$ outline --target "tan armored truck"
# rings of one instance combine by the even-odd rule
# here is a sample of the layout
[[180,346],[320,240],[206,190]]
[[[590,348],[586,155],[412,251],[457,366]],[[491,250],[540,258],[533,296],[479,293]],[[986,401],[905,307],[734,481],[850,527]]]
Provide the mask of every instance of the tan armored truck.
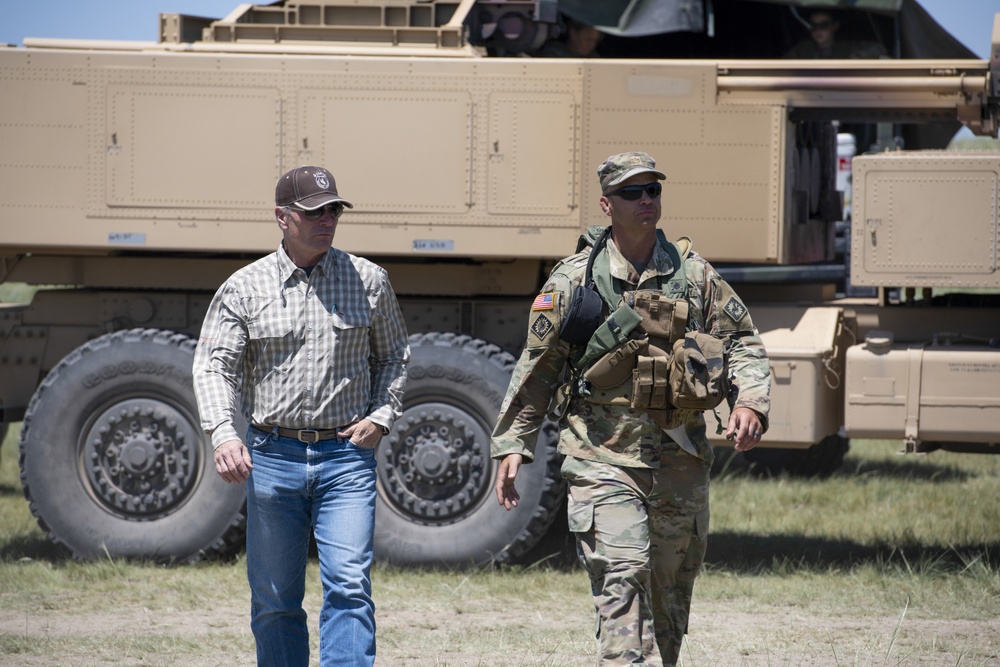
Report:
[[[774,407],[760,462],[785,451],[784,461],[808,474],[826,474],[840,464],[849,438],[897,438],[910,452],[945,448],[987,453],[1000,451],[999,155],[909,151],[941,146],[962,123],[978,134],[996,136],[1000,105],[1000,24],[994,27],[991,61],[974,59],[909,0],[845,14],[844,25],[875,26],[896,59],[834,61],[781,59],[781,50],[803,35],[794,3],[716,2],[662,25],[636,11],[592,17],[607,32],[599,59],[531,57],[583,3],[385,0],[371,3],[287,0],[273,5],[242,5],[222,20],[162,14],[159,43],[25,39],[25,48],[0,48],[0,275],[4,281],[44,286],[29,304],[0,307],[0,415],[4,424],[21,421],[20,466],[25,495],[44,530],[79,557],[136,556],[186,560],[238,549],[243,537],[244,491],[217,478],[190,386],[192,352],[210,296],[229,273],[278,246],[270,196],[277,176],[296,164],[328,166],[356,206],[339,223],[336,245],[386,266],[406,314],[413,352],[402,418],[378,449],[377,556],[398,563],[459,564],[518,558],[546,534],[563,500],[552,437],[540,441],[537,462],[523,469],[522,507],[507,514],[493,499],[489,435],[525,332],[528,305],[556,260],[572,252],[583,229],[601,222],[595,168],[609,153],[648,150],[667,174],[663,225],[670,237],[688,236],[748,300],[771,355]],[[855,159],[849,263],[851,286],[872,289],[874,297],[838,299],[835,285],[846,277],[834,248],[842,201],[836,189],[836,123],[875,127],[880,152]]]

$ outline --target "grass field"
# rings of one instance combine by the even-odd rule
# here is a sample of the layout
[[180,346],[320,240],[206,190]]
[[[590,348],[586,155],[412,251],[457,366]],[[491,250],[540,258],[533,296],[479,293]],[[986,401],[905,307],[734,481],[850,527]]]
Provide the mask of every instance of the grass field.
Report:
[[[899,455],[891,442],[858,442],[840,471],[827,480],[761,479],[742,471],[713,480],[709,563],[697,586],[689,636],[682,655],[683,666],[872,665],[1000,665],[1000,457],[938,452],[920,457]],[[3,445],[0,461],[0,665],[163,666],[253,665],[253,641],[247,626],[249,599],[243,560],[172,567],[107,559],[92,563],[75,562],[50,543],[37,527],[19,488],[15,424]],[[374,581],[379,629],[378,666],[593,666],[593,622],[587,577],[562,553],[540,564],[470,571],[438,572],[376,568]],[[310,564],[307,610],[314,624],[319,604],[316,565]]]

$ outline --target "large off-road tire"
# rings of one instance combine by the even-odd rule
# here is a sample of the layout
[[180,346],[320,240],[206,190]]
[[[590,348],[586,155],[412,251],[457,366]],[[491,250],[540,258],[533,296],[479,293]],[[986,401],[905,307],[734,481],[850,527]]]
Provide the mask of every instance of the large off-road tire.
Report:
[[460,566],[513,561],[530,549],[549,528],[564,496],[552,427],[537,444],[534,463],[522,466],[515,482],[521,497],[519,506],[509,512],[500,507],[493,492],[497,463],[490,458],[490,436],[516,360],[497,346],[460,334],[430,333],[410,336],[411,355],[402,416],[378,448],[378,502],[376,516],[375,553],[378,560],[397,564]]
[[849,440],[838,433],[825,438],[820,442],[807,449],[790,449],[758,447],[743,453],[745,458],[755,472],[773,476],[784,473],[797,477],[814,477],[827,478],[840,468],[849,449]]
[[192,561],[206,555],[227,555],[242,546],[245,532],[245,486],[226,484],[215,471],[211,447],[200,427],[192,384],[192,364],[195,342],[187,336],[166,331],[137,329],[104,335],[77,348],[50,372],[30,402],[23,426],[20,447],[21,480],[32,511],[44,531],[79,558],[142,557],[165,561]]

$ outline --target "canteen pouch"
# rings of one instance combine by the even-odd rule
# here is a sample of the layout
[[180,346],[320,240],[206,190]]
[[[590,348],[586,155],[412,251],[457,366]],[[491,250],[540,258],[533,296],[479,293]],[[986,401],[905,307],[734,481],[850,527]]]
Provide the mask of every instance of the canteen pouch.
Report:
[[642,318],[630,306],[623,304],[608,317],[603,323],[598,326],[587,342],[587,346],[582,357],[574,366],[578,369],[584,369],[593,360],[603,356],[608,352],[617,347],[624,341],[628,339],[630,333],[642,322]]
[[645,350],[647,346],[645,339],[629,339],[603,356],[584,373],[584,378],[596,389],[607,389],[618,386],[631,377],[636,364],[636,356]]
[[585,285],[579,285],[574,289],[565,318],[560,328],[559,338],[573,345],[583,345],[588,342],[602,321],[603,301],[597,290]]
[[711,335],[698,332],[688,332],[674,343],[669,374],[670,395],[672,405],[678,408],[698,410],[711,410],[720,404],[727,395],[729,390],[728,371],[728,364],[723,341]]

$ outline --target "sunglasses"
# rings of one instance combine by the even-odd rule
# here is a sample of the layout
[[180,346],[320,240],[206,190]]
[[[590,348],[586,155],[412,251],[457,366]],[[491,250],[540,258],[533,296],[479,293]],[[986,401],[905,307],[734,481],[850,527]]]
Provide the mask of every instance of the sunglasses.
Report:
[[328,203],[321,207],[316,209],[308,210],[297,207],[288,207],[297,212],[305,218],[312,221],[320,219],[325,212],[329,212],[332,217],[336,219],[340,217],[344,210],[344,204],[339,202]]
[[609,192],[604,196],[619,196],[623,199],[630,201],[635,201],[640,199],[644,193],[652,199],[656,199],[661,195],[662,189],[662,184],[658,183],[651,183],[647,184],[626,186]]
[[832,20],[826,20],[813,23],[810,23],[810,30],[820,30],[827,29],[831,28],[833,24]]

